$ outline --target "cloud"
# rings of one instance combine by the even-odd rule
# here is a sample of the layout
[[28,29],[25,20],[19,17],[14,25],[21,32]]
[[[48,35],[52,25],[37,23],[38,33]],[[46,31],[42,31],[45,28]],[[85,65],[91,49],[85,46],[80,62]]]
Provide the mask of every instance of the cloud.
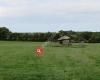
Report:
[[70,13],[68,14],[73,13],[88,12],[95,12],[100,11],[100,4],[99,6],[100,1],[98,0],[69,0],[71,1],[67,0],[40,0],[42,1],[38,0],[1,0],[0,3],[0,4],[4,4],[1,6],[0,7],[0,17],[13,17],[24,16],[39,15],[60,15]]

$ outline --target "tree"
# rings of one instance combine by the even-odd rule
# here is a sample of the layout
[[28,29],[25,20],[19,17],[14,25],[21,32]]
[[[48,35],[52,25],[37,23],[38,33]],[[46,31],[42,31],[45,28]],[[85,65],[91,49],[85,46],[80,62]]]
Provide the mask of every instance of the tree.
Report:
[[92,36],[92,32],[81,32],[80,34],[80,38],[84,41],[89,42],[89,40],[90,40]]
[[100,32],[93,32],[91,39],[90,38],[89,42],[94,43],[100,43]]
[[11,33],[8,28],[4,27],[0,27],[0,40],[7,40],[10,33]]

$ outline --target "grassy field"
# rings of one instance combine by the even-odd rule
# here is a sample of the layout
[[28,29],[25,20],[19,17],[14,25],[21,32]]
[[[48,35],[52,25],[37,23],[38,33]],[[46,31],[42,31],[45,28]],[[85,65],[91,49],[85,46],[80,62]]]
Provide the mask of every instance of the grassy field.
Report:
[[73,44],[73,46],[71,47],[49,46],[45,47],[45,52],[44,56],[40,57],[35,56],[34,49],[39,45],[44,43],[38,42],[10,42],[0,41],[0,80],[100,80],[100,45],[99,43],[93,44],[86,44],[85,47],[81,47],[78,45]]

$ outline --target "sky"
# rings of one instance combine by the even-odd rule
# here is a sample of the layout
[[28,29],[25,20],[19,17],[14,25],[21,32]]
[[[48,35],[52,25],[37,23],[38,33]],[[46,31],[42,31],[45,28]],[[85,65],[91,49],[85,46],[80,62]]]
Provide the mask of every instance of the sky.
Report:
[[1,27],[5,27],[9,28],[12,32],[49,32],[53,32],[61,30],[65,30],[82,31],[100,31],[100,0],[0,0],[0,25]]

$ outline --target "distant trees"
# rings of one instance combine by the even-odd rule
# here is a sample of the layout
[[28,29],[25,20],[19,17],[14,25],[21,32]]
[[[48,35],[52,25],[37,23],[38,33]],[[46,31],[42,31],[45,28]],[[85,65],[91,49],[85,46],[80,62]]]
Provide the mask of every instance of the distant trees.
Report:
[[4,40],[8,39],[10,33],[11,33],[8,28],[4,27],[0,27],[0,40]]
[[93,32],[91,37],[89,41],[89,42],[94,43],[98,43],[96,42],[100,43],[100,32]]
[[15,33],[11,32],[8,28],[4,27],[0,27],[0,40],[4,40],[15,41],[44,41],[48,40],[48,38],[53,34],[51,32],[41,33]]
[[67,36],[71,37],[72,40],[74,40],[74,42],[81,42],[82,41],[90,43],[100,43],[100,32],[87,32],[89,31],[85,32],[81,32],[69,31],[65,31],[61,30],[61,32],[60,30],[58,34],[61,36],[65,35],[69,35]]
[[71,39],[75,42],[81,42],[82,41],[92,43],[98,43],[99,42],[100,44],[100,32],[81,32],[69,31],[65,31],[61,30],[57,33],[58,32],[48,32],[42,33],[44,32],[39,33],[41,32],[37,33],[15,33],[11,32],[8,28],[4,27],[0,27],[0,40],[4,40],[15,41],[40,41],[38,42],[50,40],[51,41],[57,41],[58,38],[62,36],[66,35],[70,37],[71,37]]

